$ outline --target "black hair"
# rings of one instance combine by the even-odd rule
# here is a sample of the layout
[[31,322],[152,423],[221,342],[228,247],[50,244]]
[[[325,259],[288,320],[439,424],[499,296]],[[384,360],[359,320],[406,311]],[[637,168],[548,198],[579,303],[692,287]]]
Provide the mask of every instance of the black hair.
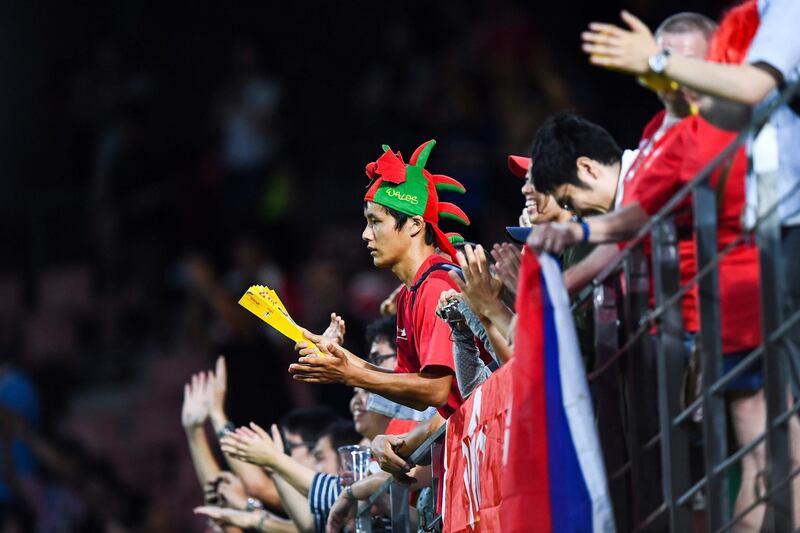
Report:
[[694,32],[701,33],[706,40],[710,41],[718,26],[716,22],[702,14],[691,12],[682,12],[671,16],[664,20],[655,31],[655,36],[658,37],[664,33],[674,33],[678,34]]
[[280,426],[284,432],[290,432],[299,434],[304,442],[316,442],[333,422],[341,419],[331,408],[324,406],[313,406],[293,409],[281,419]]
[[551,195],[555,188],[564,184],[570,184],[583,188],[588,188],[577,176],[576,160],[583,156],[606,165],[617,163],[621,160],[622,150],[613,138],[604,128],[568,111],[549,116],[537,130],[533,140],[530,154],[533,161],[531,172],[534,186],[537,191]]
[[395,316],[387,316],[378,319],[367,325],[365,333],[365,338],[367,349],[375,342],[385,341],[389,343],[392,348],[396,350],[396,333],[397,329]]
[[[379,204],[375,204],[383,208],[395,221],[395,229],[399,231],[411,217],[392,208]],[[428,245],[435,245],[435,235],[432,224],[426,222],[425,227],[425,243]],[[364,207],[366,210],[366,202],[364,202]]]
[[364,438],[356,431],[354,422],[347,420],[337,420],[329,425],[322,433],[321,437],[330,437],[331,447],[335,450],[342,446],[352,445],[356,445]]

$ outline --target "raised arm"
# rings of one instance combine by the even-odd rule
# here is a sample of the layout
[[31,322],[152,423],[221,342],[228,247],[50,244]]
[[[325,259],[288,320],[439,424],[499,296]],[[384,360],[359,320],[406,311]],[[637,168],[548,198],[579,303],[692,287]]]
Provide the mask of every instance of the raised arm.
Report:
[[[588,217],[584,219],[589,231],[588,242],[595,243],[605,243],[618,242],[630,239],[648,222],[649,216],[636,201],[622,208],[603,215]],[[585,229],[580,223],[574,222],[567,223],[553,223],[543,224],[534,228],[529,235],[528,244],[536,252],[561,253],[565,248],[576,245],[584,240]]]
[[204,425],[208,415],[208,391],[212,377],[209,373],[202,372],[193,375],[191,380],[184,388],[184,396],[181,421],[187,437],[191,459],[201,487],[211,480],[216,478],[221,471],[213,455],[209,446]]
[[[279,494],[272,479],[260,467],[225,456],[231,469],[243,483],[248,494],[260,500],[271,509],[278,510],[282,509]],[[216,435],[224,435],[232,427],[225,413],[224,407],[227,389],[227,375],[226,362],[224,356],[220,356],[217,360],[215,370],[208,389],[209,397],[209,416]]]
[[[667,77],[687,87],[702,93],[751,105],[760,102],[777,84],[775,69],[779,77],[787,66],[767,64],[765,69],[760,57],[752,57],[753,64],[729,65],[688,58],[676,54],[670,56],[663,73]],[[582,34],[584,52],[588,53],[592,64],[637,75],[650,73],[649,58],[660,51],[648,27],[641,20],[624,10],[621,15],[629,29],[624,29],[611,24],[592,22],[588,31]],[[791,68],[800,60],[800,46],[794,34],[784,35],[782,41],[779,33],[795,32],[793,25],[800,17],[800,2],[791,1],[775,2],[770,7],[770,20],[764,20],[755,39],[774,39],[781,43],[781,48],[794,47],[794,62],[785,63]],[[792,25],[775,21],[784,18]],[[784,57],[793,56],[791,52],[780,54]]]

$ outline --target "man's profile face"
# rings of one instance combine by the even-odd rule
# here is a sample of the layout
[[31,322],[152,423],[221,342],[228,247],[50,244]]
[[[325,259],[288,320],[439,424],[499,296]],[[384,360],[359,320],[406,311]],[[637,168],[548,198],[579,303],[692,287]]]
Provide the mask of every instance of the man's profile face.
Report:
[[371,363],[382,368],[393,371],[397,365],[397,353],[388,340],[382,339],[374,341],[371,345],[368,358]]
[[578,179],[584,186],[582,187],[572,183],[562,183],[551,192],[558,205],[576,214],[583,216],[592,214],[608,212],[613,206],[613,198],[614,187],[605,182],[613,178],[607,175],[607,169],[598,163],[594,162],[591,171],[583,165],[578,164],[577,175]]
[[[708,51],[708,42],[700,31],[690,31],[677,33],[665,32],[660,33],[656,39],[659,48],[667,50],[675,55],[696,59],[704,59]],[[677,90],[659,91],[658,95],[667,110],[675,116],[683,118],[690,115],[690,104],[697,101],[699,95],[682,87]]]
[[375,266],[383,268],[390,268],[401,260],[410,245],[410,236],[405,232],[406,226],[396,229],[395,220],[382,206],[368,201],[363,213],[366,220],[366,226],[362,233],[362,238],[366,244]]
[[313,456],[315,464],[314,469],[318,472],[334,475],[339,474],[339,464],[337,452],[332,446],[330,436],[324,435],[317,443],[313,451]]

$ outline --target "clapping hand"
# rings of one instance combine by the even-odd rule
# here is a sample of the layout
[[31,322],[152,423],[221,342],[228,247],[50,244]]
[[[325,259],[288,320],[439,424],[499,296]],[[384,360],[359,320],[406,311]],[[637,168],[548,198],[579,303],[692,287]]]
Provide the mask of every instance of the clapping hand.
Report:
[[510,243],[494,244],[491,254],[495,261],[495,268],[499,277],[508,291],[514,295],[517,291],[519,271],[521,263],[521,248]]
[[223,437],[220,441],[222,451],[227,455],[235,459],[265,467],[272,467],[282,451],[277,450],[274,442],[267,432],[251,421],[250,427],[239,427],[234,432]]
[[331,322],[327,329],[323,332],[322,336],[342,346],[346,329],[346,325],[344,319],[336,313],[331,313]]
[[464,276],[464,281],[456,272],[450,271],[449,275],[461,291],[470,307],[479,318],[485,318],[502,303],[500,298],[503,282],[491,274],[485,252],[482,246],[478,244],[474,251],[470,245],[466,245],[463,252],[459,251],[456,255]]

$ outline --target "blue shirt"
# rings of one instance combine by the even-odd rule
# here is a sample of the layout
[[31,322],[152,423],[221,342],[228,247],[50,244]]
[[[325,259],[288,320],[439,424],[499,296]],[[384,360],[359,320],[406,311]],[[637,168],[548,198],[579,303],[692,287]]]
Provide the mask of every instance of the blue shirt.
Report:
[[[0,372],[0,405],[12,411],[23,418],[35,428],[38,428],[40,416],[39,398],[32,382],[22,373],[12,368],[8,368]],[[27,444],[15,438],[11,441],[10,451],[14,470],[17,475],[24,476],[33,474],[37,471],[35,459],[31,450]],[[10,490],[0,475],[0,503],[8,503],[12,501],[13,497]],[[5,442],[1,444],[5,448]]]
[[[800,78],[800,35],[797,28],[800,23],[800,0],[758,0],[760,25],[748,51],[747,63],[763,62],[770,65],[782,74],[787,85]],[[800,183],[800,117],[789,106],[785,105],[774,112],[769,123],[776,129],[778,148],[778,198],[782,200],[778,212],[783,225],[793,225],[800,224],[800,189],[790,195],[791,190]],[[753,222],[752,215],[757,204],[757,191],[754,176],[748,176],[747,188],[748,222]],[[778,96],[778,90],[774,90],[756,109],[762,108]]]

